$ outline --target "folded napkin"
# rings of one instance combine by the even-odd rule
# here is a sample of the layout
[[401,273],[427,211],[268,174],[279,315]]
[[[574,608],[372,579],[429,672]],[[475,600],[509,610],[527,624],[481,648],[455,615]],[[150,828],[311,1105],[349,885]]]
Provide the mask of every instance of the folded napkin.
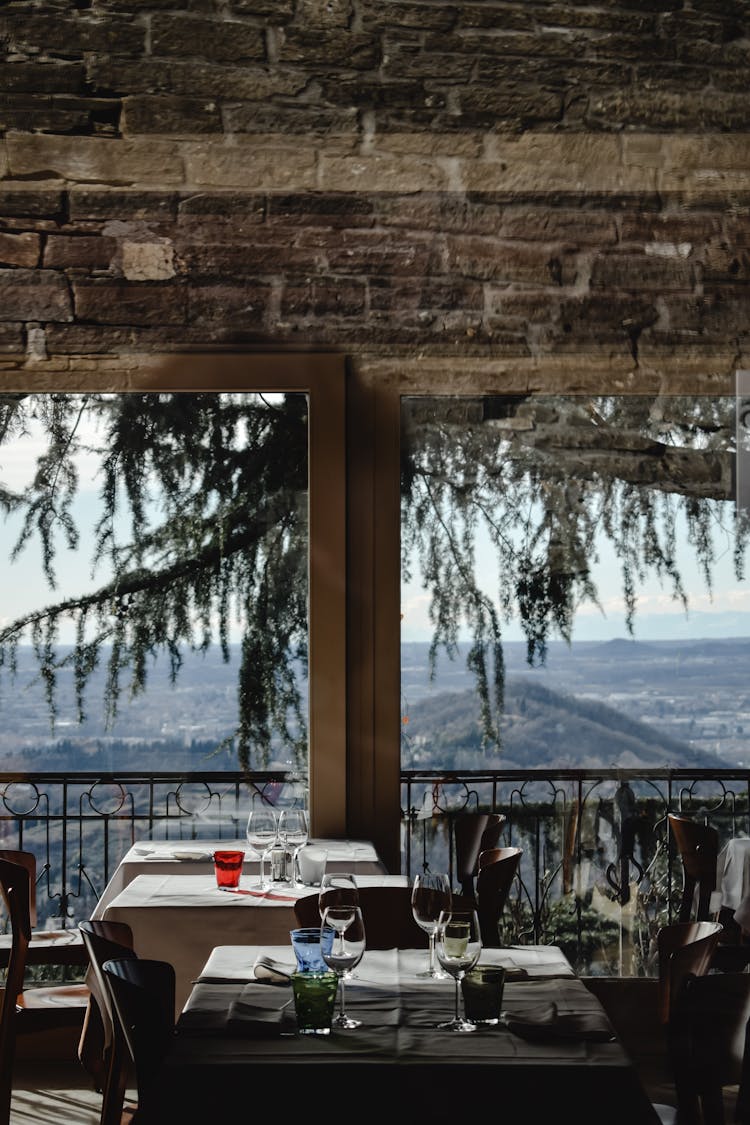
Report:
[[267,990],[261,986],[252,983],[244,986],[240,994],[229,1007],[226,1026],[227,1031],[233,1034],[251,1037],[274,1037],[293,1030],[295,1025],[293,998],[290,990],[276,992]]
[[557,1003],[551,1002],[527,1009],[524,1013],[518,1014],[507,1012],[502,1013],[502,1022],[506,1028],[515,1034],[528,1040],[558,1039],[608,1041],[614,1038],[614,1032],[604,1012],[587,1012],[559,1013]]
[[288,984],[295,967],[279,962],[267,955],[259,954],[256,959],[253,966],[253,975],[257,980],[275,984]]

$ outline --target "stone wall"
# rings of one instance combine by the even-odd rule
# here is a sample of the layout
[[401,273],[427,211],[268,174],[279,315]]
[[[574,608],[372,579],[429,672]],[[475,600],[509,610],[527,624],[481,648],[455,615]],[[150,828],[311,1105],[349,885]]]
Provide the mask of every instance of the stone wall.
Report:
[[750,258],[749,0],[602,0],[598,3],[315,0],[17,0],[0,9],[0,34],[6,46],[0,95],[0,368],[19,382],[23,371],[66,373],[102,368],[132,370],[147,357],[175,349],[262,346],[345,350],[361,363],[446,357],[528,371],[595,370],[729,380],[748,359]]

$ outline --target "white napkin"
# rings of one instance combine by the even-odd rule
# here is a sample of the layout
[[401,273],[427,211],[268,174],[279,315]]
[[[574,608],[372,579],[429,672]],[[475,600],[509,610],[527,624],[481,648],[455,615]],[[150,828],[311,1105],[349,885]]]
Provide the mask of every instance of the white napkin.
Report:
[[294,1008],[290,989],[270,991],[254,983],[244,986],[239,996],[230,1004],[227,1020],[227,1031],[238,1035],[258,1037],[275,1037],[294,1025]]
[[267,983],[280,984],[288,984],[295,967],[284,964],[264,954],[258,954],[253,966],[253,974],[256,979]]

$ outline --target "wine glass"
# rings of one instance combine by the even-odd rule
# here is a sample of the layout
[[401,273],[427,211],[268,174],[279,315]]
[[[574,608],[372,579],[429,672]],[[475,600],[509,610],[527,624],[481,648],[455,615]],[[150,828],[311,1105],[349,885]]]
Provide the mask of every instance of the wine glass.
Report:
[[[337,872],[326,872],[322,875],[318,900],[319,912],[322,918],[326,908],[332,906],[347,906],[356,907],[360,904],[355,876],[351,873]],[[355,975],[351,969],[347,969],[344,975],[349,980]]]
[[450,911],[452,903],[452,895],[449,877],[444,873],[426,872],[415,876],[412,890],[411,905],[414,919],[419,927],[429,935],[429,966],[426,970],[418,972],[417,976],[435,979],[447,979],[448,975],[435,965],[435,939],[441,912]]
[[318,897],[319,911],[322,919],[325,908],[331,906],[347,906],[356,907],[360,904],[355,876],[351,873],[337,872],[325,872],[322,877]]
[[297,868],[297,859],[299,850],[308,842],[308,820],[305,810],[298,808],[290,808],[281,810],[279,817],[278,828],[279,834],[284,844],[292,851],[291,870],[291,881],[296,886],[295,875]]
[[252,809],[248,817],[246,832],[246,839],[259,856],[260,864],[259,878],[257,886],[265,890],[264,867],[264,859],[270,849],[278,838],[278,820],[275,810],[265,805]]
[[459,1015],[459,1002],[460,982],[466,972],[475,966],[480,957],[482,946],[478,917],[475,910],[468,911],[441,911],[436,938],[436,951],[438,960],[443,968],[454,978],[455,992],[455,1011],[453,1019],[437,1024],[438,1028],[459,1032],[468,1032],[476,1030],[476,1025]]
[[[345,977],[360,961],[365,950],[365,932],[361,911],[358,906],[344,905],[325,907],[321,927],[321,951],[324,961],[337,975],[339,983],[340,1009],[339,1013],[332,1021],[332,1027],[350,1029],[360,1026],[362,1021],[348,1017],[345,1006]],[[334,940],[328,950],[324,939],[324,931],[331,929],[335,932]]]

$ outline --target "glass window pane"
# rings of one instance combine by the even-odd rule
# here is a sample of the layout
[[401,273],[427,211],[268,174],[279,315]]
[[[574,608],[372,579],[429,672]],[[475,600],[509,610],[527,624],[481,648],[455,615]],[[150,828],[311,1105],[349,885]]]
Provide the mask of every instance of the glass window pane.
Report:
[[402,768],[485,768],[721,766],[750,765],[750,700],[746,672],[750,643],[750,593],[745,575],[747,521],[734,504],[735,399],[727,396],[520,396],[402,398]]
[[162,769],[262,769],[307,770],[308,470],[308,396],[303,393],[151,393],[0,395],[0,471],[4,576],[0,599],[1,680],[4,722],[0,742],[3,769]]

